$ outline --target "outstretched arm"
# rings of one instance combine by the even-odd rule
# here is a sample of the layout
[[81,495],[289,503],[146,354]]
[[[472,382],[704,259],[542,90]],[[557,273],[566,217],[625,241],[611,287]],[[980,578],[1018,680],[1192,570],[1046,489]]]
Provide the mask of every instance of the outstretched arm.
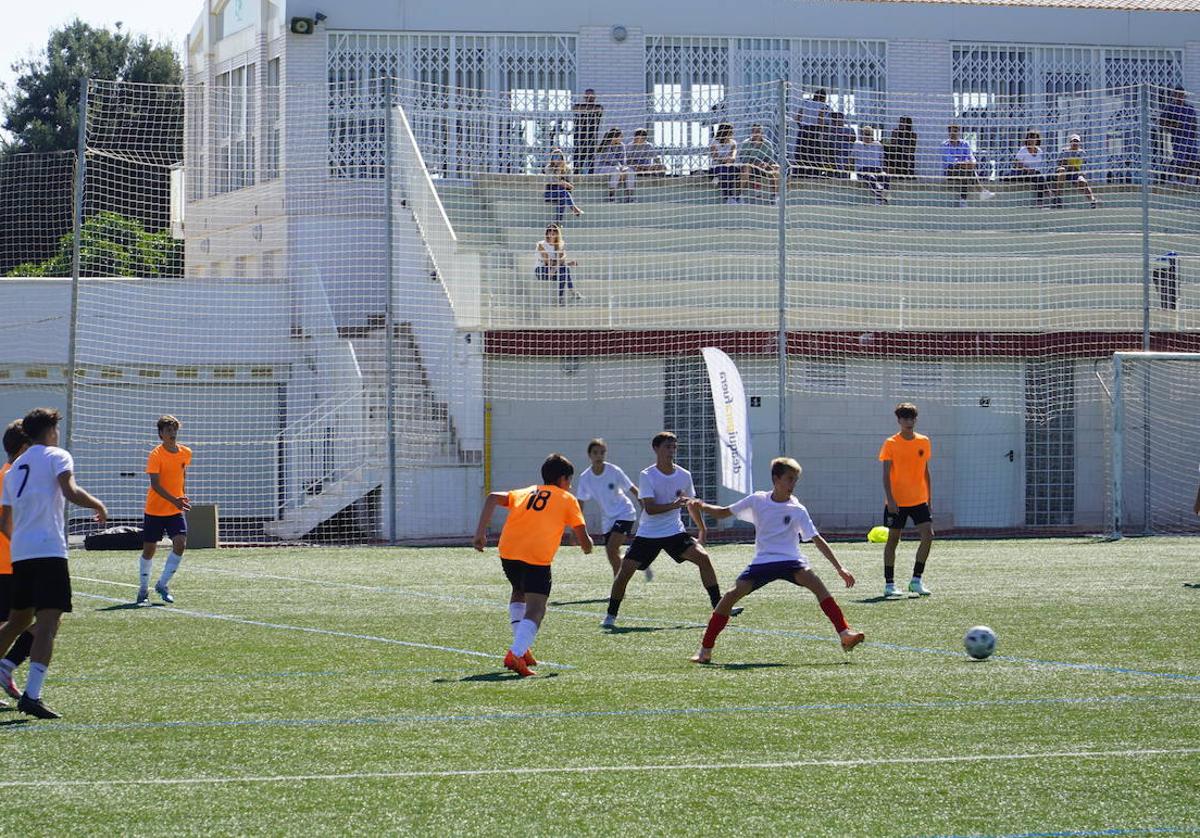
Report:
[[832,565],[836,571],[842,578],[847,588],[853,587],[855,583],[855,578],[839,561],[827,541],[821,535],[815,535],[812,542],[822,554]]
[[720,506],[708,504],[699,499],[692,499],[688,504],[689,511],[693,516],[706,514],[718,519],[724,519],[732,516],[733,513],[729,506]]
[[64,497],[69,501],[79,506],[92,509],[96,512],[95,519],[98,523],[103,524],[107,522],[107,509],[101,501],[77,485],[71,471],[64,471],[58,475],[58,481]]
[[487,544],[487,528],[496,506],[507,506],[507,493],[492,492],[488,495],[481,513],[476,532],[472,542],[474,548],[481,553]]

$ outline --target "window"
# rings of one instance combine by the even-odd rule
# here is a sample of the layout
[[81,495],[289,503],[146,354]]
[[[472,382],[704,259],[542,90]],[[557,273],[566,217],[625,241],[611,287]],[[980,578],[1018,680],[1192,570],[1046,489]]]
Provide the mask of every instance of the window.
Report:
[[256,64],[248,64],[217,76],[214,98],[216,136],[213,166],[213,193],[223,193],[253,185],[255,162],[256,98]]
[[268,60],[264,107],[263,165],[262,180],[271,180],[279,177],[280,155],[280,122],[281,100],[280,73],[280,58]]

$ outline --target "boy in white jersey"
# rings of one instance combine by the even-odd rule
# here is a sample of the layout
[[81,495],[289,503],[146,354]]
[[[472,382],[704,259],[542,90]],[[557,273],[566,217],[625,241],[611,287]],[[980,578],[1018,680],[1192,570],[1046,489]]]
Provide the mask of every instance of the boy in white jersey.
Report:
[[[614,578],[606,615],[602,623],[603,628],[614,628],[619,610],[629,580],[638,569],[647,570],[663,549],[676,563],[691,562],[699,568],[701,579],[714,607],[721,598],[719,584],[709,556],[703,547],[706,535],[706,526],[699,512],[689,507],[689,513],[698,527],[698,540],[688,534],[683,525],[680,512],[696,494],[690,473],[674,463],[678,438],[672,433],[663,431],[651,440],[657,462],[640,473],[638,495],[642,508],[638,532],[626,553],[618,573]],[[743,609],[733,611],[734,616]]]
[[[605,541],[606,553],[614,576],[618,575],[621,565],[621,548],[632,531],[636,518],[636,509],[632,500],[638,499],[638,491],[621,468],[605,461],[607,450],[605,440],[598,438],[590,441],[586,450],[592,465],[578,476],[575,495],[581,504],[588,500],[594,500],[600,505],[602,513],[602,531]],[[648,567],[644,571],[648,582],[652,577],[652,571]]]
[[41,701],[41,690],[52,653],[54,639],[63,613],[73,610],[65,533],[64,499],[96,511],[96,520],[103,525],[107,519],[106,505],[75,484],[73,457],[58,445],[58,411],[39,407],[25,416],[21,424],[32,445],[15,461],[0,495],[0,530],[10,537],[13,567],[13,600],[8,620],[0,626],[0,648],[7,648],[36,620],[29,675],[17,706],[20,711],[41,718],[61,718]]
[[735,588],[726,593],[716,606],[703,636],[700,651],[690,659],[697,663],[709,664],[716,639],[727,623],[735,603],[753,591],[773,581],[783,579],[810,590],[817,598],[821,608],[838,632],[843,650],[849,651],[861,642],[865,635],[849,627],[839,607],[822,582],[808,566],[807,560],[800,551],[799,539],[812,542],[831,563],[848,588],[855,584],[854,576],[842,566],[827,543],[815,528],[806,508],[792,495],[802,467],[792,458],[779,457],[771,462],[772,492],[756,492],[727,507],[710,505],[698,500],[690,501],[689,507],[696,515],[707,513],[718,519],[734,516],[754,524],[756,531],[755,553],[751,564],[739,575]]

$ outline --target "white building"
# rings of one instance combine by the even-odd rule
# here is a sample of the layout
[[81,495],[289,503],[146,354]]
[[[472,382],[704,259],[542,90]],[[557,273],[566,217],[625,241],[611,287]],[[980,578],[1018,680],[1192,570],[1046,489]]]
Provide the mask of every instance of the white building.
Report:
[[[912,113],[920,142],[918,173],[931,176],[946,122],[959,121],[981,157],[1015,143],[1017,126],[1041,125],[1055,146],[1083,125],[1115,190],[1138,162],[1138,84],[1200,89],[1200,4],[1193,0],[1031,0],[1025,3],[753,1],[737,6],[708,2],[574,4],[375,2],[344,0],[327,6],[268,0],[209,0],[187,40],[186,65],[188,118],[186,239],[189,276],[264,280],[286,287],[295,354],[324,360],[290,374],[281,435],[309,448],[310,467],[287,466],[291,517],[273,531],[295,537],[381,486],[383,510],[393,507],[381,461],[403,461],[397,534],[467,533],[484,489],[529,483],[546,451],[560,447],[580,463],[589,437],[609,436],[612,458],[630,470],[649,457],[646,439],[665,424],[702,437],[708,420],[702,378],[674,387],[671,337],[643,354],[614,349],[617,361],[569,347],[579,330],[653,330],[656,322],[630,302],[631,284],[610,292],[589,274],[585,294],[607,300],[608,322],[594,309],[545,321],[526,291],[528,246],[510,241],[538,228],[542,181],[521,185],[551,144],[569,140],[563,127],[580,92],[593,87],[612,125],[652,127],[655,140],[682,157],[707,144],[715,107],[742,124],[772,111],[779,80],[789,81],[787,113],[818,88],[851,119],[888,125]],[[1029,431],[1031,364],[985,354],[907,359],[859,371],[855,358],[816,358],[791,368],[827,394],[812,400],[791,399],[784,424],[810,481],[822,488],[825,527],[861,528],[878,514],[876,445],[891,430],[890,395],[870,400],[837,388],[837,379],[891,382],[880,393],[967,381],[962,393],[922,414],[923,428],[943,440],[939,526],[961,528],[1099,528],[1106,517],[1105,461],[1093,454],[1105,438],[1107,419],[1088,363],[1067,360],[1047,401],[1078,400],[1067,424]],[[1139,330],[1138,286],[1112,292],[1131,302],[1128,312],[1093,312],[1086,286],[1112,267],[1061,269],[1084,278],[1066,331]],[[347,412],[383,421],[390,379],[394,422],[415,431],[391,453],[378,438],[316,457],[346,425]],[[1046,331],[1046,319],[962,320],[966,302],[951,316],[883,323],[885,328]],[[601,221],[573,236],[595,266],[608,259],[610,282],[642,255],[619,247]],[[775,264],[768,240],[755,276],[764,280],[762,310],[727,322],[733,330],[773,330]],[[761,390],[752,423],[759,452],[770,452],[780,425],[773,392]],[[697,241],[709,272],[747,270],[752,258],[728,254],[719,233]],[[432,181],[424,187],[398,123],[388,119],[387,102],[404,107]],[[775,373],[773,360],[744,357],[752,390]],[[878,327],[836,317],[804,322],[805,332]],[[1185,252],[1200,231],[1190,227],[1153,245]],[[1181,310],[1154,328],[1189,332],[1199,325]],[[1112,257],[1131,271],[1141,270],[1137,242]],[[712,316],[667,324],[681,333],[712,327]],[[999,267],[1011,254],[1004,243],[977,252]],[[935,225],[913,249],[918,257],[946,235]],[[1001,462],[1002,474],[982,488],[977,475]],[[431,184],[436,184],[450,218],[439,221]],[[984,401],[1010,410],[981,416]],[[387,511],[379,515],[379,534],[389,535]],[[895,264],[879,262],[879,277],[890,276]],[[1104,240],[1101,226],[1077,231]],[[1120,225],[1137,221],[1130,203]],[[966,396],[981,381],[992,389]],[[763,484],[766,456],[755,469]]]

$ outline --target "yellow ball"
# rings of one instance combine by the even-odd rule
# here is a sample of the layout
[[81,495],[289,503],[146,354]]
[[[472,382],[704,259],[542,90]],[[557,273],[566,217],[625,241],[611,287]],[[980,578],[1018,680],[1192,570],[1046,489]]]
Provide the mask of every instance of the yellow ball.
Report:
[[887,541],[889,530],[883,526],[875,526],[867,533],[867,540],[872,543],[883,543]]

